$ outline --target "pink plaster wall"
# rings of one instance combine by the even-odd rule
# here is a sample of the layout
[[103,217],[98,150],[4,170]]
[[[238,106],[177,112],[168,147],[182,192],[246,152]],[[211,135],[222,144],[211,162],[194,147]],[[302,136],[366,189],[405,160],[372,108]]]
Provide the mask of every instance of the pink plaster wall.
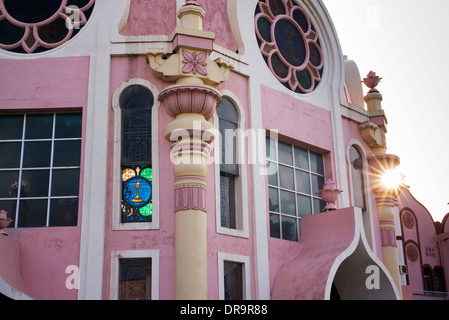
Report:
[[90,57],[71,57],[69,58],[45,58],[37,60],[0,60],[0,110],[7,110],[28,111],[39,110],[54,111],[60,109],[81,109],[83,113],[83,134],[82,141],[79,212],[78,217],[78,227],[38,228],[27,228],[7,229],[8,241],[15,244],[14,254],[16,263],[14,267],[20,271],[16,279],[12,281],[11,285],[16,286],[18,280],[28,295],[36,299],[76,299],[78,291],[67,289],[65,283],[68,276],[65,272],[68,265],[79,265],[80,231],[81,219],[83,174],[84,170],[84,156],[86,113],[85,109],[87,105]]
[[89,69],[89,57],[72,57],[68,58],[44,58],[37,60],[18,60],[0,59],[0,109],[17,109],[54,108],[79,108],[86,105]]
[[[129,36],[150,35],[161,35],[170,34],[176,26],[176,0],[131,0],[128,22],[120,32],[123,35]],[[164,19],[160,19],[163,15]]]
[[[423,267],[426,265],[430,266],[432,269],[438,266],[447,268],[445,259],[449,252],[443,252],[443,257],[441,254],[441,249],[445,249],[443,245],[440,249],[438,242],[438,238],[435,227],[433,218],[424,206],[414,198],[410,191],[404,189],[399,198],[401,224],[405,246],[405,249],[409,243],[413,243],[417,246],[419,253],[417,261],[412,261],[406,253],[404,255],[407,262],[409,275],[408,277],[413,290],[424,290],[423,279]],[[413,218],[413,225],[406,226],[403,219],[405,212],[409,212]],[[446,282],[448,285],[447,277]]]
[[261,86],[263,122],[264,128],[272,130],[278,130],[279,134],[290,138],[312,148],[318,148],[324,151],[333,151],[333,145],[332,123],[330,112],[324,109],[295,98],[292,96],[265,86]]
[[[113,114],[111,106],[109,117],[109,153],[108,170],[109,174],[107,204],[107,213],[105,243],[105,277],[103,281],[103,299],[109,299],[110,289],[110,262],[112,250],[160,250],[160,299],[167,300],[174,298],[174,194],[174,181],[173,164],[169,161],[170,143],[165,139],[164,132],[165,126],[173,120],[166,112],[162,104],[159,108],[159,150],[160,196],[159,200],[160,212],[160,229],[143,231],[112,231],[112,187],[113,121]],[[207,199],[208,252],[208,267],[209,299],[218,299],[218,252],[249,256],[251,263],[251,274],[254,274],[253,262],[252,223],[252,193],[251,176],[248,177],[249,211],[249,225],[250,235],[249,239],[216,234],[215,199],[215,169],[212,164],[208,169],[207,184],[208,182]],[[162,90],[166,85],[154,77],[144,57],[113,57],[111,63],[111,96],[119,85],[128,79],[137,78],[148,80]],[[219,89],[227,89],[233,92],[239,99],[246,115],[246,127],[249,127],[249,114],[247,84],[247,79],[232,72],[229,81],[219,87]],[[255,293],[255,286],[254,279],[251,279],[252,292]],[[247,166],[247,172],[251,175],[251,169]]]
[[[120,32],[123,35],[129,36],[150,35],[171,35],[177,23],[176,0],[131,0],[128,22]],[[215,43],[233,52],[237,50],[238,48],[232,34],[227,13],[227,0],[215,0],[211,1],[199,0],[198,3],[206,11],[206,16],[203,21],[203,30],[215,32],[216,36]],[[165,19],[159,19],[162,15]]]
[[[277,130],[282,139],[288,142],[318,151],[324,154],[326,177],[335,180],[334,170],[335,166],[333,159],[333,137],[331,116],[330,112],[322,108],[315,106],[289,95],[268,87],[261,86],[261,92],[263,127],[270,130]],[[275,277],[279,270],[294,257],[296,257],[302,246],[301,242],[292,242],[269,237],[268,241],[270,264],[270,284],[273,285]],[[268,199],[268,193],[265,198]]]

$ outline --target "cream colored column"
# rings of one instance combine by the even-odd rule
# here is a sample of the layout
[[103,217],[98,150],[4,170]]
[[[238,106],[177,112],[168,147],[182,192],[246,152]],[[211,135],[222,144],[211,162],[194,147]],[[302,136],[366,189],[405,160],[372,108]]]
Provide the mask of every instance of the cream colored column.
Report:
[[370,90],[364,99],[370,116],[370,121],[361,124],[359,129],[365,141],[370,147],[372,151],[372,155],[367,157],[371,173],[371,186],[376,196],[381,239],[384,263],[390,274],[395,284],[402,300],[402,287],[399,268],[399,263],[396,240],[396,232],[394,206],[394,201],[400,192],[402,186],[390,187],[386,186],[382,179],[385,173],[396,168],[400,164],[400,159],[395,155],[387,154],[386,138],[385,137],[387,131],[386,126],[387,123],[385,114],[381,104],[383,97],[376,88],[381,79],[372,70],[363,81]]
[[232,66],[226,61],[220,58],[213,61],[209,58],[213,48],[214,33],[202,30],[202,21],[205,16],[204,10],[194,0],[189,0],[178,10],[179,25],[172,33],[173,52],[154,49],[148,51],[146,56],[154,75],[163,81],[173,83],[160,92],[159,99],[169,115],[176,119],[165,127],[165,137],[172,143],[170,159],[174,165],[175,229],[175,300],[208,300],[207,265],[207,209],[206,202],[207,180],[207,162],[210,146],[214,138],[214,126],[209,122],[221,100],[221,94],[213,87],[227,80]]

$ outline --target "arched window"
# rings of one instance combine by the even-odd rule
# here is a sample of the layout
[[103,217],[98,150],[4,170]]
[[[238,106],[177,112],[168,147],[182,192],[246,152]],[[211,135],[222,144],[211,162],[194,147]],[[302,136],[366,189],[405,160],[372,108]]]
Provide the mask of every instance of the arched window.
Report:
[[220,143],[221,149],[220,176],[220,212],[221,226],[227,228],[236,229],[237,225],[236,212],[236,180],[239,175],[239,166],[237,162],[238,157],[237,152],[237,132],[239,120],[239,115],[235,106],[228,98],[224,97],[221,104],[217,109],[217,113],[219,120]]
[[353,201],[355,206],[362,208],[364,210],[366,210],[366,199],[364,181],[363,161],[363,157],[361,153],[355,146],[351,146],[349,153],[351,166],[351,172],[352,186],[354,199]]
[[423,270],[424,286],[424,290],[427,291],[433,291],[432,278],[432,272],[430,268],[430,267],[425,266]]
[[121,210],[122,214],[121,223],[146,222],[152,222],[152,196],[153,192],[152,187],[153,176],[152,167],[152,109],[154,102],[154,97],[151,91],[142,86],[136,85],[129,87],[123,91],[120,97],[120,105],[122,121],[121,158],[122,180],[122,197]]
[[443,269],[440,267],[436,267],[434,270],[434,276],[435,286],[435,290],[439,292],[446,292],[444,274]]

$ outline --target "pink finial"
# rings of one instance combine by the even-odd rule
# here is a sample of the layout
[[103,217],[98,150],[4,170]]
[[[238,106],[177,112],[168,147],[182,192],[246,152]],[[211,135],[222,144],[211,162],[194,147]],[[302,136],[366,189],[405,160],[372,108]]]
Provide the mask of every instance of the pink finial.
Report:
[[370,88],[369,92],[379,92],[376,88],[382,79],[378,76],[377,76],[375,72],[371,71],[370,71],[367,76],[367,78],[364,78],[362,82],[369,88]]
[[198,5],[196,1],[197,0],[186,0],[186,5]]

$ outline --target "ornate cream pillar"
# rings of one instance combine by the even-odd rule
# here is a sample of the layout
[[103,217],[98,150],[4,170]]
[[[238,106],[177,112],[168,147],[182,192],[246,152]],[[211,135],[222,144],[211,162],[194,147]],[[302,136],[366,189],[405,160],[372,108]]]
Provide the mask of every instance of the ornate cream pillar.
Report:
[[221,104],[221,94],[213,87],[227,80],[232,66],[222,59],[210,60],[209,56],[213,49],[214,33],[202,30],[202,21],[205,16],[204,10],[193,1],[186,1],[186,4],[177,12],[181,23],[174,31],[172,35],[173,50],[169,53],[162,50],[151,50],[147,52],[147,59],[155,76],[164,81],[174,83],[161,91],[159,98],[169,115],[176,119],[165,127],[165,138],[172,142],[170,159],[174,165],[175,180],[174,184],[175,206],[175,299],[186,300],[202,300],[208,298],[207,272],[207,220],[206,201],[207,179],[207,160],[209,156],[210,145],[214,137],[214,126],[208,121],[213,115],[217,106]]
[[381,239],[384,263],[397,287],[399,293],[402,299],[402,287],[400,275],[396,239],[396,232],[394,207],[395,199],[401,191],[402,185],[392,186],[387,186],[383,180],[385,173],[393,170],[400,164],[400,160],[398,156],[387,153],[386,141],[385,136],[387,132],[386,127],[387,122],[386,117],[381,105],[382,100],[382,96],[376,88],[381,79],[375,74],[372,70],[364,80],[364,82],[370,90],[364,98],[370,115],[370,120],[360,125],[359,129],[365,141],[370,147],[373,154],[367,157],[371,173],[371,186],[375,194],[377,204]]

